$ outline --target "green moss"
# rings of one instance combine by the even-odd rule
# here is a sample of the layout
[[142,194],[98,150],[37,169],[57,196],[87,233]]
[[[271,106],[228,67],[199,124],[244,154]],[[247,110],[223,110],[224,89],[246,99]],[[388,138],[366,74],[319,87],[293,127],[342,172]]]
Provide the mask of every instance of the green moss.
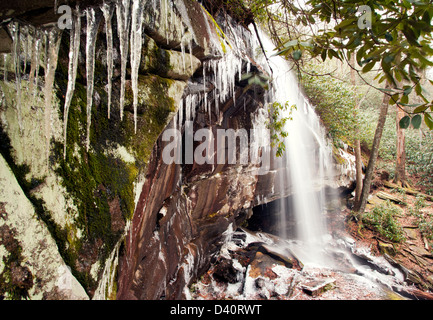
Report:
[[[148,162],[155,143],[167,124],[170,114],[176,110],[173,99],[168,96],[168,91],[174,80],[163,78],[155,75],[139,76],[139,90],[138,103],[139,105],[138,130],[135,134],[134,126],[134,122],[130,114],[129,119],[123,123],[123,127],[125,134],[124,144],[128,150],[133,150],[135,157],[139,163],[144,164]],[[132,90],[128,90],[125,96],[125,105],[132,105]]]
[[23,268],[21,266],[24,261],[21,252],[22,252],[22,248],[17,240],[13,238],[6,239],[2,238],[2,244],[5,246],[9,253],[8,255],[3,257],[3,262],[4,267],[0,275],[0,300],[6,298],[10,300],[15,300],[28,299],[29,295],[28,291],[33,285],[33,276],[27,269],[28,273],[27,272],[28,278],[26,279],[19,279],[23,282],[19,283],[14,283],[12,277],[13,269],[18,267]]
[[[227,38],[225,34],[221,28],[215,20],[213,16],[203,7],[202,7],[203,9],[207,14],[211,20],[213,22],[218,35],[222,49],[224,53],[227,53],[227,50],[224,42]],[[230,48],[232,48],[229,41],[227,41],[227,45],[228,44]]]
[[[60,252],[65,261],[71,268],[74,275],[88,292],[96,288],[96,283],[89,273],[78,268],[76,264],[83,264],[83,257],[88,260],[89,247],[97,248],[99,261],[104,262],[120,238],[122,231],[112,231],[110,202],[119,198],[122,216],[125,221],[132,219],[135,207],[134,183],[139,173],[144,172],[157,139],[167,124],[169,114],[175,110],[174,101],[168,95],[168,90],[172,84],[171,80],[152,75],[140,77],[140,89],[138,123],[138,133],[135,132],[132,110],[132,92],[127,90],[123,122],[120,118],[120,114],[116,100],[117,96],[113,96],[111,119],[108,119],[107,94],[104,89],[106,80],[106,68],[100,61],[95,62],[95,93],[101,98],[93,105],[90,138],[90,151],[86,151],[86,127],[87,123],[86,108],[87,103],[86,84],[83,67],[79,67],[75,90],[68,116],[68,126],[65,156],[63,142],[52,141],[53,146],[51,157],[52,165],[78,210],[78,215],[75,227],[85,231],[81,240],[74,240],[69,236],[69,232],[54,225],[50,230],[58,243]],[[57,96],[59,100],[59,113],[63,118],[63,108],[67,85],[67,61],[59,61],[56,73]],[[123,146],[136,158],[135,163],[128,163],[110,153],[114,146]],[[164,51],[154,47],[152,57],[161,63],[170,57],[164,56]],[[61,50],[70,47],[66,44],[61,46]],[[157,63],[166,69],[168,64]],[[60,56],[65,56],[66,52],[60,52]],[[94,263],[93,257],[89,263]],[[113,95],[118,93],[114,90]],[[49,215],[46,220],[50,220]]]
[[170,55],[169,51],[162,49],[158,47],[153,39],[145,35],[146,39],[142,48],[142,60],[140,68],[140,73],[145,74],[157,74],[162,76],[166,76],[169,70],[173,68],[170,65]]

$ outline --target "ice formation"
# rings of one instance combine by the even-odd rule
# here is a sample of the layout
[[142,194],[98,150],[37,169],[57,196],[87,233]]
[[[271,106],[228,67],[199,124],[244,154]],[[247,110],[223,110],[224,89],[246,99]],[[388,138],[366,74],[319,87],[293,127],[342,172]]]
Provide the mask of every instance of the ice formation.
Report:
[[132,11],[131,34],[131,74],[133,97],[134,123],[135,134],[137,131],[137,117],[138,95],[138,74],[140,63],[141,58],[142,42],[142,25],[143,21],[142,12],[142,7],[140,4],[140,0],[132,0]]
[[121,78],[120,101],[120,115],[122,121],[123,119],[123,114],[125,99],[126,70],[127,63],[128,59],[129,39],[129,27],[131,22],[130,15],[130,0],[119,0],[116,6],[117,23],[118,35],[120,42],[121,66]]
[[112,19],[114,8],[107,3],[105,1],[101,7],[104,16],[107,47],[107,79],[108,109],[108,119],[110,119],[111,108],[112,98],[112,86],[113,64],[113,38],[112,23]]
[[81,18],[77,7],[74,18],[73,23],[73,29],[71,30],[70,37],[69,59],[68,70],[68,81],[67,90],[65,98],[64,113],[64,158],[66,158],[67,134],[67,127],[69,110],[74,92],[77,73],[79,50],[80,46]]
[[98,24],[96,23],[95,12],[94,8],[90,8],[86,10],[87,25],[86,50],[86,68],[87,90],[87,130],[86,147],[89,151],[90,143],[90,136],[91,118],[93,101],[94,81],[95,57],[95,49],[96,37],[98,28]]

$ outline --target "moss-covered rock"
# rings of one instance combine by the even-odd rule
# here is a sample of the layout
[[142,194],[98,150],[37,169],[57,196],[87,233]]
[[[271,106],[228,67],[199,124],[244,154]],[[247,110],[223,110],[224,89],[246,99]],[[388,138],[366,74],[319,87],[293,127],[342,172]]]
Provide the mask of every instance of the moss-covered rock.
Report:
[[201,65],[201,61],[191,54],[174,50],[168,50],[159,47],[153,39],[145,34],[143,34],[142,60],[141,60],[139,69],[141,74],[155,74],[165,78],[168,78],[178,80],[186,80],[190,78]]

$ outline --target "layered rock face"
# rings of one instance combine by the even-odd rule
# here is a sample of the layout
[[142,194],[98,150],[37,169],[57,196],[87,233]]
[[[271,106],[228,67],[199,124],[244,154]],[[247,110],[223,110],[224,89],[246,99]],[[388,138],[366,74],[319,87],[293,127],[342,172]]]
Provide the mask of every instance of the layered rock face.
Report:
[[[86,77],[86,43],[84,18],[81,39],[77,80],[69,114],[66,141],[63,135],[65,94],[67,90],[69,34],[64,32],[60,39],[54,96],[50,104],[53,111],[47,114],[47,102],[40,88],[33,94],[30,73],[30,53],[21,75],[21,124],[17,119],[17,96],[12,58],[5,59],[8,78],[1,82],[1,129],[2,149],[0,187],[0,227],[1,235],[0,252],[4,266],[0,271],[0,281],[14,284],[13,288],[2,291],[0,295],[11,298],[13,289],[20,288],[18,297],[62,299],[179,299],[188,297],[186,286],[203,273],[227,236],[251,215],[253,206],[289,195],[292,189],[279,190],[275,181],[280,171],[279,162],[274,160],[266,174],[258,175],[259,164],[251,162],[244,164],[201,164],[188,162],[186,151],[182,152],[180,163],[166,163],[162,154],[171,141],[164,141],[162,133],[167,129],[178,129],[185,145],[187,120],[195,131],[207,128],[216,138],[218,129],[245,129],[251,142],[250,130],[262,125],[266,91],[259,85],[250,86],[241,76],[250,72],[259,72],[261,66],[254,62],[254,34],[225,17],[212,17],[198,2],[183,0],[173,1],[143,1],[143,28],[141,57],[138,74],[138,106],[134,108],[134,88],[128,63],[123,119],[119,108],[121,81],[121,54],[116,21],[113,17],[114,48],[113,53],[114,70],[111,112],[108,120],[107,67],[107,45],[102,12],[96,9],[96,19],[99,23],[95,55],[95,86],[91,113],[90,148],[86,149],[86,91],[88,84]],[[20,17],[32,17],[31,8],[19,11]],[[53,22],[49,17],[41,15],[37,19],[42,23]],[[39,79],[49,68],[42,61]],[[14,248],[20,248],[21,255],[12,255]],[[214,153],[222,152],[214,141]],[[235,155],[239,160],[241,151],[239,144]],[[133,129],[136,111],[137,132]],[[43,44],[41,49],[50,48],[52,44]],[[86,1],[76,1],[84,6]],[[194,141],[194,148],[201,144]],[[50,130],[46,128],[48,118]]]

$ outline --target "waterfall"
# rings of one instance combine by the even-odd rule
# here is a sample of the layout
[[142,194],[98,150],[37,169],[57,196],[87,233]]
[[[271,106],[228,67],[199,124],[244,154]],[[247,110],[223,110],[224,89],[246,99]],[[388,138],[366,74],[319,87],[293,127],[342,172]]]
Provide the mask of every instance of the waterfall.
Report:
[[[277,102],[284,106],[288,101],[289,106],[296,105],[296,111],[287,110],[283,113],[282,117],[290,117],[294,120],[287,121],[284,129],[289,135],[284,141],[286,150],[282,159],[276,159],[285,169],[287,174],[278,174],[280,190],[285,190],[287,185],[292,186],[293,194],[293,212],[296,224],[295,231],[295,236],[302,244],[297,250],[297,254],[302,257],[303,262],[325,264],[324,258],[321,253],[327,233],[326,223],[324,216],[326,196],[324,192],[324,183],[327,177],[333,177],[331,163],[332,149],[327,143],[324,130],[320,123],[320,120],[314,109],[304,96],[295,76],[288,62],[279,56],[273,56],[275,47],[269,37],[263,32],[259,31],[260,40],[268,58],[262,62],[262,66],[267,66],[269,74],[271,74],[273,91],[269,103]],[[288,209],[284,200],[281,200],[279,226],[279,235],[283,238],[287,238],[286,225],[286,214]]]

